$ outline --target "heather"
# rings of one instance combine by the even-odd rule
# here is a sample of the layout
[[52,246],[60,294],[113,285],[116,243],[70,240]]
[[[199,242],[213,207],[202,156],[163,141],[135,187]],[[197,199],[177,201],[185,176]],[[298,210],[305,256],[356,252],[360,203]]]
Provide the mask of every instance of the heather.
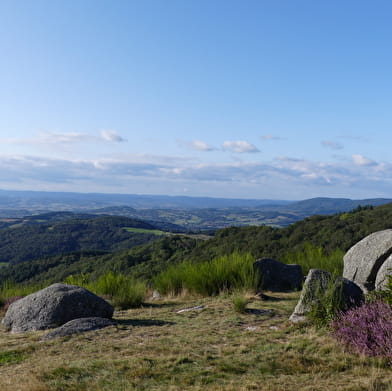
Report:
[[382,300],[366,303],[359,307],[350,309],[346,312],[342,312],[335,320],[331,322],[332,334],[342,343],[352,351],[358,353],[374,357],[383,357],[392,363],[392,306]]

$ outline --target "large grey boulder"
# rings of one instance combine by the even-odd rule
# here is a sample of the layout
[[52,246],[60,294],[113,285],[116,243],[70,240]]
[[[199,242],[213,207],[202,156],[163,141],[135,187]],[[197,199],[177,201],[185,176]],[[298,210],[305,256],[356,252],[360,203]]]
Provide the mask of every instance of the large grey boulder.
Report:
[[45,335],[41,340],[48,340],[60,337],[64,337],[83,332],[92,331],[100,329],[107,327],[116,325],[116,323],[110,319],[97,317],[88,317],[86,318],[80,318],[72,320],[57,328]]
[[300,265],[292,264],[287,264],[268,258],[259,259],[254,263],[254,267],[260,278],[259,286],[258,288],[263,290],[278,291],[284,291],[301,290],[303,279],[302,269]]
[[364,300],[364,295],[362,289],[352,281],[342,277],[337,277],[333,282],[331,273],[318,269],[311,269],[305,281],[303,289],[299,300],[295,308],[293,314],[289,317],[290,321],[297,323],[306,320],[307,316],[315,304],[320,300],[320,296],[324,295],[327,289],[331,289],[331,295],[334,299],[337,310],[346,310],[354,306],[360,305]]
[[382,265],[379,270],[376,277],[375,285],[375,289],[378,290],[382,290],[386,289],[388,282],[388,276],[392,276],[392,256],[391,254]]
[[327,288],[331,278],[331,273],[318,269],[311,269],[308,274],[304,283],[300,298],[295,308],[293,313],[290,317],[289,320],[293,322],[300,322],[306,320],[306,317],[317,300],[318,296],[321,291],[325,291]]
[[354,282],[367,292],[375,289],[377,275],[384,262],[385,262],[392,253],[392,229],[387,230],[379,231],[367,236],[348,250],[344,257],[344,266],[343,277],[344,277]]
[[25,297],[11,304],[8,309],[2,323],[6,329],[15,332],[21,332],[54,328],[62,325],[73,319],[88,317],[96,317],[111,318],[114,310],[110,304],[101,298],[89,291],[81,287],[70,285],[57,283]]

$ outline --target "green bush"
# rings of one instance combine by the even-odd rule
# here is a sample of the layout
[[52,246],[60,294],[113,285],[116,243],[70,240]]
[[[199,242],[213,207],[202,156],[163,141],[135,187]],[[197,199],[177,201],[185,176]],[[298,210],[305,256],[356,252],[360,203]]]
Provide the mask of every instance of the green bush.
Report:
[[165,271],[159,274],[154,280],[154,286],[163,294],[178,294],[185,289],[191,293],[195,293],[207,296],[216,295],[222,292],[231,292],[235,290],[243,289],[254,290],[257,285],[257,276],[253,268],[254,258],[249,254],[232,253],[234,254],[219,257],[209,261],[195,263],[189,262],[184,262],[170,267]]
[[313,304],[308,317],[311,322],[318,327],[323,327],[327,326],[340,314],[346,311],[349,307],[343,296],[343,278],[331,278],[326,289],[322,289],[320,285],[316,291],[317,300]]
[[327,271],[336,276],[343,274],[343,261],[344,251],[337,249],[328,254],[327,255],[321,246],[315,246],[309,243],[305,243],[302,250],[293,252],[289,252],[282,258],[282,262],[289,264],[300,264],[304,275],[307,275],[310,269],[315,268]]
[[81,286],[89,290],[98,295],[102,295],[107,296],[114,306],[120,309],[125,309],[139,306],[142,304],[146,294],[147,288],[144,282],[122,274],[110,271],[100,276],[97,280],[91,281],[88,275],[85,274],[67,277],[65,282],[75,285]]
[[242,294],[238,294],[238,293],[233,295],[232,300],[234,310],[238,313],[245,313],[246,311],[246,307],[249,302],[249,300]]

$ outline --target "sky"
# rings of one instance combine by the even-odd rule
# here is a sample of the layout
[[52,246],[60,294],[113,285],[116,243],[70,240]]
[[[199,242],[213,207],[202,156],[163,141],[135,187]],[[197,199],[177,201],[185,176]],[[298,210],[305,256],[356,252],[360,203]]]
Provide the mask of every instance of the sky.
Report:
[[389,148],[392,144],[392,2],[376,0],[96,0],[0,0],[0,189],[146,194],[297,200],[320,196],[354,198],[392,197],[392,160]]

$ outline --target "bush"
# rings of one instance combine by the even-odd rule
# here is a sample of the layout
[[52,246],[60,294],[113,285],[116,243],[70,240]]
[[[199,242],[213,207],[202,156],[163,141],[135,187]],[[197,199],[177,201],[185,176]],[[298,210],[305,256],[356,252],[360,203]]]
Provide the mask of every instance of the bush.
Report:
[[246,311],[246,307],[249,302],[249,300],[243,295],[239,294],[235,294],[232,298],[233,307],[236,313],[245,313]]
[[142,304],[146,294],[147,288],[144,282],[122,274],[109,271],[98,278],[97,280],[91,281],[89,275],[83,274],[74,276],[70,276],[66,278],[65,282],[71,284],[81,286],[91,291],[96,294],[107,296],[112,302],[114,306],[120,309],[126,309],[139,306]]
[[328,254],[326,254],[322,247],[313,245],[309,243],[305,243],[301,251],[289,252],[282,258],[282,262],[289,264],[300,264],[304,275],[307,275],[310,269],[315,268],[327,271],[336,276],[343,274],[343,261],[344,251],[337,249]]
[[[348,309],[349,305],[343,296],[343,279],[339,277],[335,279],[331,277],[325,290],[319,285],[316,289],[316,295],[317,299],[312,306],[308,318],[315,326],[320,327],[329,326],[330,322],[334,320],[337,316]],[[354,306],[354,303],[350,304]]]
[[351,309],[339,315],[337,319],[331,322],[332,334],[342,343],[352,351],[374,357],[385,357],[392,363],[392,306],[382,301],[374,301],[376,302],[366,303],[359,307]]
[[154,285],[161,294],[179,294],[184,289],[190,292],[208,296],[216,295],[222,292],[232,292],[235,290],[254,290],[257,285],[258,279],[253,267],[254,259],[250,254],[244,254],[234,253],[232,254],[219,257],[210,261],[194,263],[190,262],[184,262],[170,267],[165,271],[159,274],[154,280]]

